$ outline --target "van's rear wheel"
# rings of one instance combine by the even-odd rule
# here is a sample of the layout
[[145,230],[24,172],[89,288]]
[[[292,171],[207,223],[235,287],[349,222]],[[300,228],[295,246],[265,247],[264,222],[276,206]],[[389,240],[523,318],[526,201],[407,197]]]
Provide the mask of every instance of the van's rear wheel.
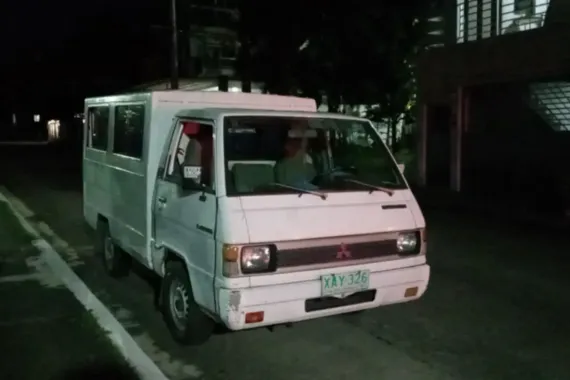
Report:
[[162,301],[161,305],[163,317],[167,325],[174,340],[181,344],[188,345],[198,345],[206,342],[213,333],[215,325],[215,322],[206,315],[202,311],[195,301],[188,273],[183,263],[176,261],[167,262],[165,275],[163,279],[162,290]]
[[118,278],[124,277],[128,275],[131,267],[131,257],[124,251],[114,243],[110,233],[108,222],[104,220],[99,220],[97,226],[97,242],[96,247],[98,255],[101,259],[105,270],[111,277]]

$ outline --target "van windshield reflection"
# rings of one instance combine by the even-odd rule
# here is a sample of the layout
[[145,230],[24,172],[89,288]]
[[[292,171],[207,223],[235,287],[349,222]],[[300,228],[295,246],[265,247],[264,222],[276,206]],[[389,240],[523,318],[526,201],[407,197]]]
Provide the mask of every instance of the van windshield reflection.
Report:
[[227,116],[224,121],[224,147],[226,170],[227,195],[243,195],[297,193],[301,191],[320,196],[326,192],[362,191],[366,192],[381,191],[391,195],[394,190],[407,187],[398,168],[387,149],[370,123],[364,120],[270,116]]

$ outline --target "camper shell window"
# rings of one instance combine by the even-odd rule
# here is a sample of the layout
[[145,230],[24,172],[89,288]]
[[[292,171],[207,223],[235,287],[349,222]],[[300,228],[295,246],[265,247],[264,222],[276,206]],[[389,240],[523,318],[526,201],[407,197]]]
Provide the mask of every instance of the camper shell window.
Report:
[[113,153],[133,158],[142,159],[145,116],[145,105],[141,104],[130,104],[128,105],[119,105],[115,106],[114,136]]
[[96,107],[89,107],[87,111],[87,133],[86,146],[90,148],[105,151],[107,150],[108,143],[108,139],[109,117],[110,113],[109,106],[98,106]]

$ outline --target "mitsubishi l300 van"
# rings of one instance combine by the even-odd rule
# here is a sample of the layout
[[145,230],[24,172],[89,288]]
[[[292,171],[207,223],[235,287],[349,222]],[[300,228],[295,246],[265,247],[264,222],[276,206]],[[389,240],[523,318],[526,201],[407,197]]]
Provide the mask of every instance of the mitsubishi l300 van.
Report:
[[98,252],[108,273],[118,277],[126,274],[133,258],[161,277],[161,311],[175,341],[194,344],[205,342],[218,323],[233,331],[286,324],[416,300],[425,293],[431,272],[426,260],[425,219],[398,165],[370,121],[355,117],[317,112],[314,100],[257,94],[169,91],[86,99],[84,166],[84,216],[96,232]]

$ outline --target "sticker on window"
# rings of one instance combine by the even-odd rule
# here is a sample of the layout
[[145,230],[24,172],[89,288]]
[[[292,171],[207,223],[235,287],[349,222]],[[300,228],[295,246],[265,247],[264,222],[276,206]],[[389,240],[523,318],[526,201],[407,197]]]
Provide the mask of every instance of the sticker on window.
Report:
[[184,178],[189,179],[197,180],[200,178],[201,174],[201,167],[199,166],[184,166]]
[[317,137],[317,131],[313,129],[302,129],[296,128],[298,129],[290,129],[288,132],[288,137],[291,138],[313,138]]
[[256,130],[253,128],[238,128],[232,127],[234,128],[229,128],[229,133],[233,134],[237,134],[248,133],[252,134],[256,133]]

